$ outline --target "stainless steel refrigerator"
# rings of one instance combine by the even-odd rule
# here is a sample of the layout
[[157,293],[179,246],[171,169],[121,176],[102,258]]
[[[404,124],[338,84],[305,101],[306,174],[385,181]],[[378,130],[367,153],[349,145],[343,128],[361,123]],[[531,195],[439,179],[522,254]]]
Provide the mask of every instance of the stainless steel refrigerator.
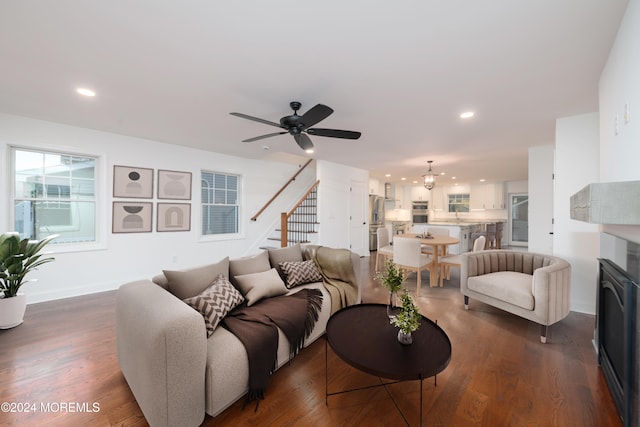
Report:
[[370,236],[369,243],[370,241],[370,250],[377,250],[377,230],[382,227],[384,227],[384,198],[380,196],[374,195],[369,195],[369,214]]

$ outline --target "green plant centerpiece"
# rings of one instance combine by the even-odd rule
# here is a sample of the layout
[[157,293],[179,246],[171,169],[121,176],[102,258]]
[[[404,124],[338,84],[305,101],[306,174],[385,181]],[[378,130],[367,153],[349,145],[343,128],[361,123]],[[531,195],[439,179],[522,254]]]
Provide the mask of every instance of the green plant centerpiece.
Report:
[[374,277],[374,279],[380,282],[389,292],[389,302],[387,308],[387,314],[391,320],[397,313],[397,292],[401,290],[405,278],[402,270],[390,259],[385,265],[384,271],[377,273]]
[[23,319],[26,306],[26,295],[19,293],[20,287],[29,281],[25,279],[26,275],[43,264],[53,261],[54,257],[45,257],[40,253],[44,246],[57,237],[57,235],[52,235],[40,240],[21,239],[18,232],[6,232],[0,235],[0,329],[7,329],[21,324]]
[[401,308],[394,318],[392,318],[389,322],[399,328],[398,339],[402,344],[411,344],[412,340],[411,334],[420,327],[420,320],[421,316],[417,307],[411,295],[407,289],[405,289],[401,297]]

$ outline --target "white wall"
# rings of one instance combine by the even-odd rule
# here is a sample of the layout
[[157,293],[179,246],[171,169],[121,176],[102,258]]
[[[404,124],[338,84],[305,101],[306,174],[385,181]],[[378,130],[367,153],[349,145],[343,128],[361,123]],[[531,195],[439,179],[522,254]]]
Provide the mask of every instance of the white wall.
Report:
[[[600,116],[600,182],[640,180],[640,54],[640,0],[630,0],[613,46],[599,82]],[[640,226],[625,226],[603,225],[602,230],[628,239],[640,243]],[[629,104],[631,108],[630,122],[624,123],[625,104]],[[615,116],[619,117],[619,134],[615,134]]]
[[597,225],[574,220],[570,218],[570,197],[589,183],[597,182],[599,178],[599,121],[598,112],[559,119],[556,123],[555,170],[555,187],[553,204],[554,222],[553,254],[571,263],[571,310],[594,314],[596,307],[597,258],[599,254],[599,229]]
[[[279,188],[297,171],[301,161],[252,160],[131,137],[15,116],[0,114],[0,192],[5,195],[10,194],[10,179],[9,146],[17,146],[48,150],[75,152],[99,157],[100,198],[98,215],[101,225],[101,245],[93,250],[55,253],[56,261],[43,266],[30,277],[39,279],[38,283],[29,283],[23,287],[30,303],[113,289],[128,281],[150,277],[165,269],[177,269],[216,261],[226,256],[237,257],[256,252],[266,237],[279,223],[279,214],[291,207],[291,201],[299,199],[315,180],[316,170],[311,164],[284,193],[285,197],[273,205],[255,222],[249,220]],[[162,233],[154,231],[150,233],[111,234],[112,177],[113,165],[122,165],[192,172],[193,176],[191,231]],[[243,179],[243,210],[241,214],[242,237],[229,240],[213,240],[200,237],[199,212],[200,195],[199,176],[202,169],[241,174]],[[327,244],[320,229],[319,243],[344,247],[348,218],[343,209],[331,209],[331,222],[324,227],[327,233]],[[368,182],[367,172],[348,168],[349,172],[327,177],[329,188],[343,187],[341,179],[353,175],[367,176],[362,182]],[[8,198],[3,196],[0,200],[0,230],[11,230]],[[337,206],[347,206],[337,202],[330,190],[324,192],[324,199]],[[50,250],[61,250],[50,245]],[[349,178],[344,185],[348,188]],[[337,165],[332,170],[340,170]]]

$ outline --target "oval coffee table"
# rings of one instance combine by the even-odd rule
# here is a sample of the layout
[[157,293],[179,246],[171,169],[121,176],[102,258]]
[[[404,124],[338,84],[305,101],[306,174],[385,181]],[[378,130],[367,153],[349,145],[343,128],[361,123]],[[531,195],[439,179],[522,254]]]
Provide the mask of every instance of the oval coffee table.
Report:
[[[390,324],[385,305],[379,304],[361,304],[348,307],[337,312],[329,319],[326,330],[326,342],[341,359],[350,365],[364,372],[383,378],[401,381],[420,380],[420,422],[422,426],[422,386],[423,380],[439,373],[447,367],[451,359],[451,343],[447,335],[437,324],[421,315],[419,330],[413,332],[413,343],[409,345],[401,345],[397,339],[398,328]],[[331,393],[328,392],[328,355],[325,359],[326,389],[325,403],[328,404],[328,396],[372,387],[367,387]],[[390,394],[403,419],[408,423],[404,415]],[[384,383],[377,386],[385,386],[391,383]]]

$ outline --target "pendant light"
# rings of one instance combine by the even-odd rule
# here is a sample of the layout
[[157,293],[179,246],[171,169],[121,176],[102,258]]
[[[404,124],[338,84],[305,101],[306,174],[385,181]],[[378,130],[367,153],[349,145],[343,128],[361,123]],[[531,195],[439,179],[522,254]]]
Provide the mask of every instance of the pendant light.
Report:
[[430,160],[429,162],[428,160],[429,168],[426,174],[422,176],[424,179],[424,187],[429,190],[430,190],[434,187],[436,183],[435,179],[435,175],[432,170],[432,166],[431,165],[433,161]]

